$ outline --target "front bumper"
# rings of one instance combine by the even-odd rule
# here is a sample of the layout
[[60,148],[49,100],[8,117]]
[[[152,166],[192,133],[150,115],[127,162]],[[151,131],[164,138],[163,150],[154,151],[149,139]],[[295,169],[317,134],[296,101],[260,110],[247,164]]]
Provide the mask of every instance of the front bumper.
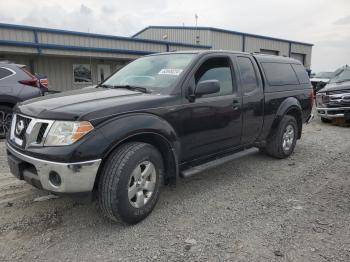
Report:
[[323,118],[330,119],[341,118],[346,117],[350,115],[350,107],[341,107],[327,108],[317,107],[317,112],[319,116]]
[[[62,193],[83,193],[92,191],[97,173],[102,159],[100,159],[82,162],[68,163],[53,162],[32,157],[19,152],[7,143],[7,148],[8,160],[11,172],[17,177],[37,187],[51,192]],[[57,174],[59,178],[57,181]]]

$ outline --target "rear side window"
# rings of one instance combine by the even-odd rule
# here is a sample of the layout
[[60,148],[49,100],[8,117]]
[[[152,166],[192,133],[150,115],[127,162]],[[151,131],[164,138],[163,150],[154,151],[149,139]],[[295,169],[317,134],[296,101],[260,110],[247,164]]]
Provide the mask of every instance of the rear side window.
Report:
[[0,68],[0,80],[13,74],[11,71],[5,68]]
[[292,64],[280,63],[270,63],[266,62],[261,64],[264,71],[269,84],[272,86],[292,85],[296,85],[299,84],[298,80],[294,71],[291,65]]
[[297,64],[292,64],[292,66],[294,70],[297,75],[298,79],[301,84],[306,84],[310,83],[309,77],[306,70],[303,65]]
[[241,79],[243,90],[244,95],[248,94],[252,92],[257,89],[259,88],[258,83],[255,72],[254,67],[250,59],[246,57],[238,57],[238,62],[240,71]]

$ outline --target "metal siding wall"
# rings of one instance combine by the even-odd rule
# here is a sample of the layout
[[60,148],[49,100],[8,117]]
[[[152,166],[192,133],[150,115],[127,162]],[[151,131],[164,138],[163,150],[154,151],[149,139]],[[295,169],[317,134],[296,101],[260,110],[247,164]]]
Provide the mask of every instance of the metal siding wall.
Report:
[[37,52],[38,52],[36,48],[21,47],[9,46],[0,46],[0,57],[2,54],[9,53],[18,53],[33,54],[37,54]]
[[285,42],[281,42],[276,40],[271,40],[247,36],[246,39],[246,52],[260,52],[260,49],[274,50],[279,51],[279,55],[284,56],[289,56],[289,43]]
[[21,30],[17,30],[4,28],[0,28],[0,40],[20,41],[23,42],[34,42],[34,35],[32,31]]
[[[8,60],[15,63],[27,65],[28,70],[30,65],[30,60],[34,59],[34,73],[38,73],[43,74],[47,76],[49,80],[49,90],[64,91],[82,88],[92,84],[73,84],[73,64],[90,64],[90,58],[53,57],[55,56],[29,56],[19,55],[5,54],[0,57],[1,60]],[[97,84],[97,64],[106,64],[110,65],[111,72],[113,72],[118,68],[122,67],[128,60],[123,59],[113,60],[96,59],[92,59],[92,72],[93,84]]]
[[135,50],[157,52],[162,52],[166,51],[165,44],[147,43],[137,42],[125,40],[107,39],[103,39],[95,37],[90,37],[69,35],[57,34],[53,33],[41,32],[37,34],[40,43],[49,44],[66,45],[70,46],[93,47],[103,48],[124,49]]
[[[163,38],[164,34],[168,36],[167,41],[183,43],[192,44],[197,44],[196,41],[196,30],[190,29],[181,29],[151,28],[147,30],[135,37],[137,38],[157,40],[164,40]],[[211,40],[210,33],[212,33],[208,30],[197,30],[198,34],[200,38],[200,44],[203,45],[211,45]]]
[[305,67],[310,69],[311,65],[311,64],[312,46],[310,46],[299,44],[293,44],[292,42],[291,51],[293,53],[305,54]]
[[213,49],[233,50],[236,51],[242,51],[243,47],[243,36],[219,32],[216,32],[212,31],[211,34],[211,40],[212,38],[211,44]]
[[79,51],[61,50],[47,49],[43,49],[41,54],[48,55],[66,56],[69,57],[87,57],[87,58],[91,57],[95,58],[122,59],[135,59],[141,56],[139,55],[120,54],[114,53],[107,53],[93,52]]
[[[35,71],[47,76],[49,80],[49,90],[64,91],[82,88],[88,86],[97,84],[97,64],[106,64],[110,65],[111,72],[113,72],[118,68],[122,66],[119,61],[115,61],[107,60],[102,61],[99,59],[92,59],[91,63],[92,67],[92,78],[93,82],[86,84],[74,84],[73,79],[73,64],[90,64],[90,59],[78,58],[49,57],[40,57],[36,62]],[[126,64],[123,61],[122,64]]]
[[15,55],[9,54],[5,54],[0,56],[0,60],[7,60],[11,62],[13,62],[17,64],[21,64],[26,65],[29,69],[30,63],[31,56]]
[[184,51],[199,50],[208,50],[206,49],[200,48],[190,47],[175,45],[169,45],[169,51]]

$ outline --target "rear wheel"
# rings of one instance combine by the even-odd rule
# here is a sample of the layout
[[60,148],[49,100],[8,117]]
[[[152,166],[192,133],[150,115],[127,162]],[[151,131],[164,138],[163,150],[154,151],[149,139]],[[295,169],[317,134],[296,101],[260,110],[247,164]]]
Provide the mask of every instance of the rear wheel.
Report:
[[7,106],[0,106],[0,139],[2,139],[6,137],[6,135],[9,131],[11,126],[12,116],[12,108]]
[[298,127],[296,119],[292,116],[288,115],[285,115],[280,122],[276,131],[272,134],[268,140],[266,147],[266,152],[270,155],[277,158],[285,158],[292,154],[294,150],[296,144],[298,131]]
[[155,147],[146,143],[136,142],[132,142],[124,145],[114,151],[107,161],[100,178],[98,191],[99,205],[104,215],[113,220],[117,221],[119,218],[125,222],[130,224],[134,224],[140,221],[149,215],[155,206],[159,197],[163,174],[163,161],[160,153]]

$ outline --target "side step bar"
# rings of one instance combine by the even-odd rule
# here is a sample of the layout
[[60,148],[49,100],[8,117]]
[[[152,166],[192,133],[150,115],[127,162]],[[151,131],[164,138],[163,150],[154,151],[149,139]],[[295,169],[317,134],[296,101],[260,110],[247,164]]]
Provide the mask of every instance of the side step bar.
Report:
[[231,155],[225,156],[200,165],[189,168],[180,172],[180,176],[184,178],[187,178],[202,172],[209,169],[214,168],[218,166],[226,163],[239,158],[255,153],[259,151],[257,148],[250,148],[245,150],[235,153]]

